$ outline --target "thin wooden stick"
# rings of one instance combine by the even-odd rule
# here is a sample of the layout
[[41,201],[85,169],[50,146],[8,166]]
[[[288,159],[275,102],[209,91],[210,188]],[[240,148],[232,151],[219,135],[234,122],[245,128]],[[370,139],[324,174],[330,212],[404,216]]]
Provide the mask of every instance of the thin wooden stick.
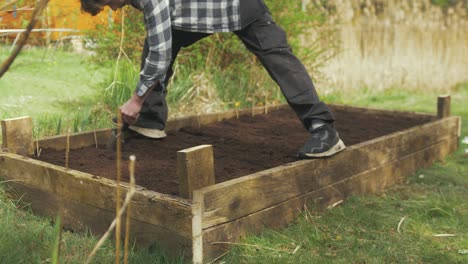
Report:
[[69,156],[70,148],[70,130],[69,126],[67,130],[66,145],[66,165],[65,163],[66,170],[69,170],[69,158],[70,154]]
[[[121,159],[122,137],[122,126],[123,128],[122,116],[119,109],[118,118],[118,127],[117,150],[117,178],[116,201],[116,216],[120,215],[120,190],[121,168]],[[116,64],[114,75],[114,82],[117,78],[118,65],[122,54],[125,35],[125,9],[121,8],[121,34],[119,52]],[[116,240],[115,263],[118,264],[120,263],[120,253],[121,231],[121,219],[119,216],[117,219],[115,236]]]
[[98,148],[98,143],[96,130],[94,129],[93,131],[94,135],[95,147]]
[[36,6],[33,13],[30,21],[24,34],[19,42],[19,43],[12,52],[10,56],[7,58],[0,68],[0,78],[5,74],[20,52],[27,41],[31,32],[35,25],[37,21],[37,17],[40,15],[47,5],[48,4],[48,0],[41,0]]
[[268,114],[268,96],[269,95],[265,94],[265,114]]
[[255,100],[253,96],[252,98],[252,117],[256,116],[255,115],[254,107],[255,103]]
[[123,46],[125,33],[124,26],[125,18],[124,14],[124,10],[122,7],[121,12],[121,21],[122,19],[121,26],[121,37],[120,41],[119,52],[116,63],[114,71],[114,83],[117,79],[118,69],[120,60],[122,56]]
[[118,133],[117,136],[116,165],[117,169],[116,190],[116,224],[115,241],[116,239],[115,246],[115,262],[116,264],[120,263],[120,252],[121,230],[121,225],[120,210],[121,202],[120,198],[121,192],[120,186],[121,174],[121,166],[122,132],[122,116],[120,112],[118,114],[118,122],[117,129]]
[[[130,227],[131,205],[131,203],[129,203],[127,208],[126,221],[125,235],[124,250],[124,264],[128,264],[129,248]],[[133,189],[135,188],[135,164],[136,158],[133,154],[129,159],[130,159],[129,167],[130,179],[130,188]]]
[[240,104],[239,102],[236,102],[234,103],[235,107],[236,118],[239,119],[239,113],[238,108]]
[[41,151],[41,149],[39,147],[39,141],[37,137],[36,140],[36,153],[37,157],[40,157]]
[[[50,33],[54,32],[61,33],[79,33],[80,31],[75,29],[65,28],[39,28],[35,29],[32,29],[31,32],[37,33],[41,32]],[[0,29],[0,34],[21,34],[26,32],[28,30],[26,29]],[[62,40],[64,39],[68,39],[71,37],[63,37]]]

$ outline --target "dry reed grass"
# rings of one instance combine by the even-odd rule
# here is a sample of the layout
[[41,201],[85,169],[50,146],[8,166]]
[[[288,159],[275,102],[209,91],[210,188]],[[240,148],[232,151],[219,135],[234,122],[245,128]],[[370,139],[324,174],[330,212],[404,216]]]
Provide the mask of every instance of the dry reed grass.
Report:
[[[334,38],[339,44],[338,53],[323,66],[318,74],[321,78],[315,80],[321,93],[342,92],[364,88],[379,91],[394,87],[412,90],[425,90],[437,92],[447,92],[454,86],[460,83],[468,81],[468,22],[467,7],[461,2],[456,6],[445,9],[432,5],[429,0],[417,0],[411,1],[395,0],[385,1],[331,0],[326,8],[322,6],[323,10],[329,14],[330,20],[326,27],[336,27]],[[312,38],[322,29],[313,29]],[[321,45],[330,45],[330,39],[326,39]]]
[[177,105],[177,109],[172,109],[169,112],[169,118],[176,118],[191,115],[195,115],[205,113],[222,112],[224,104],[218,95],[215,84],[214,83],[212,74],[208,72],[202,72],[200,73],[195,73],[190,75],[193,84],[182,97]]

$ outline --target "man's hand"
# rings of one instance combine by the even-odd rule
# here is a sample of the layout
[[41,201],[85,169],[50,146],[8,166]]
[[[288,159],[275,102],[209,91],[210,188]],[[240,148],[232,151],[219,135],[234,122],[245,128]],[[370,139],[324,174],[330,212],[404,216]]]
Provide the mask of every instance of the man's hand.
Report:
[[129,100],[120,107],[120,113],[121,111],[123,121],[130,125],[134,124],[137,120],[142,107],[143,101],[144,103],[144,98],[138,96],[138,95],[134,94]]

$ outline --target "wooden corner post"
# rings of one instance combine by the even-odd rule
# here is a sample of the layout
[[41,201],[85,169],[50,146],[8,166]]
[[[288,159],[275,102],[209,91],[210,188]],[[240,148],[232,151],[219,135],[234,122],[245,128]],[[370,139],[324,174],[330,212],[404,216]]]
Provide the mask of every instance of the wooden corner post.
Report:
[[20,118],[6,119],[1,121],[3,140],[3,148],[8,152],[21,155],[31,155],[34,153],[33,136],[33,128],[32,121],[31,117],[18,117]]
[[448,95],[443,95],[438,97],[437,106],[437,117],[440,118],[450,117],[451,97]]
[[213,149],[211,145],[201,145],[199,146],[179,151],[177,152],[177,174],[179,178],[179,193],[182,198],[192,199],[193,193],[194,190],[215,184]]

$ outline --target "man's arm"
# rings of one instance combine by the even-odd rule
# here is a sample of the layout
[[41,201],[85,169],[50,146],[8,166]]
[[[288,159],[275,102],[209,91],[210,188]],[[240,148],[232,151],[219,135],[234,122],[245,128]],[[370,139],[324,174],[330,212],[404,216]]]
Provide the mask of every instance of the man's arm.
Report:
[[137,85],[134,95],[120,108],[124,121],[130,124],[136,122],[138,115],[140,111],[146,95],[159,83],[163,83],[170,64],[171,58],[172,38],[170,12],[167,0],[136,0],[135,3],[138,8],[143,11],[146,31],[147,35],[146,41],[148,41],[149,49],[148,56],[144,60],[144,65],[140,74],[140,79]]

